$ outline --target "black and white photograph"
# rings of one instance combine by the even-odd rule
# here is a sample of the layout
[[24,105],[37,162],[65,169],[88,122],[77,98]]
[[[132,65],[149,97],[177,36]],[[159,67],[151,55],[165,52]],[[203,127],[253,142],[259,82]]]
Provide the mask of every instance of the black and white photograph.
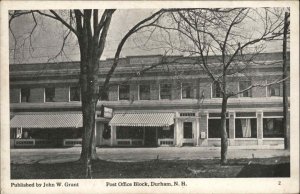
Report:
[[[4,3],[1,10],[1,130],[1,193],[94,193],[299,193],[299,11],[299,3],[295,1],[269,1],[249,4],[240,2],[195,1],[153,2],[86,2],[72,1],[44,3],[40,1],[29,3]],[[228,184],[234,185],[228,189]]]

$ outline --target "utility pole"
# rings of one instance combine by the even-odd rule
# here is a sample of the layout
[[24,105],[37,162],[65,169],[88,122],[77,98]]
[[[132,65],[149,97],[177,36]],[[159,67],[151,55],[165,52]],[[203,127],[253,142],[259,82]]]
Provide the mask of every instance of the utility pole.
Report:
[[283,118],[284,138],[284,148],[286,149],[290,149],[290,136],[289,121],[290,120],[286,118],[289,117],[288,112],[288,106],[287,87],[287,82],[286,78],[288,77],[287,59],[287,37],[289,25],[289,16],[290,16],[288,12],[285,12],[284,22],[283,41],[283,77],[282,77],[284,81],[283,82]]

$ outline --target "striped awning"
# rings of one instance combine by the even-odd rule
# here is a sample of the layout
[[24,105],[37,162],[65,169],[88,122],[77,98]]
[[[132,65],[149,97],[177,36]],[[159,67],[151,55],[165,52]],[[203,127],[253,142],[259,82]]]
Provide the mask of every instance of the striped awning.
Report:
[[35,113],[33,114],[22,114],[16,115],[11,119],[10,123],[10,127],[13,128],[20,128],[18,127],[27,128],[75,128],[82,127],[82,114],[78,113],[44,113],[38,114],[40,113]]
[[144,126],[153,127],[157,126],[158,127],[169,126],[173,124],[174,124],[174,113],[135,113],[127,114],[129,113],[124,113],[122,114],[115,114],[112,119],[109,123],[109,125],[114,126]]

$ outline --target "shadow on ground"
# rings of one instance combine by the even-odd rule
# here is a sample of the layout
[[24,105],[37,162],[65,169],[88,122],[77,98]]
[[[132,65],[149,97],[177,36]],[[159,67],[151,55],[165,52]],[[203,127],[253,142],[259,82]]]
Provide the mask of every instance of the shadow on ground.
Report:
[[[204,160],[174,160],[170,161],[162,160],[156,160],[141,162],[115,162],[99,160],[93,162],[93,179],[110,178],[224,178],[247,177],[290,177],[290,168],[289,157],[275,157],[277,158],[253,159],[237,159],[229,160],[228,165],[224,166],[220,165],[218,159]],[[11,179],[80,179],[85,178],[85,170],[82,164],[74,162],[69,162],[67,163],[41,164],[37,163],[31,164],[11,164]]]
[[245,177],[243,178],[252,177],[290,177],[290,163],[283,163],[281,164],[265,165],[259,164],[255,164],[244,166],[241,171],[237,174],[237,177]]

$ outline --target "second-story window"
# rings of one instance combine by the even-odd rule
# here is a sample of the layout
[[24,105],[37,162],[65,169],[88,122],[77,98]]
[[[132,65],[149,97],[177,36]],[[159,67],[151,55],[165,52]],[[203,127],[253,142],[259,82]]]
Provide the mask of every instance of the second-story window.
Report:
[[[246,89],[250,86],[251,86],[251,82],[249,81],[240,81],[239,84],[239,91],[242,91]],[[241,96],[239,97],[251,97],[252,91],[251,93],[251,89],[250,89],[248,90],[247,90],[239,95]]]
[[[104,93],[102,97],[99,98],[100,101],[108,101],[109,99],[109,89],[107,89]],[[99,86],[99,95],[101,91],[102,90],[102,86]]]
[[48,102],[54,102],[55,94],[55,88],[53,87],[48,87],[50,88],[45,88],[45,101]]
[[160,84],[160,99],[171,99],[172,84]]
[[182,83],[182,99],[189,99],[194,98],[194,93],[192,83]]
[[30,89],[28,88],[22,88],[21,91],[21,102],[29,102],[30,96]]
[[150,85],[148,84],[142,84],[144,85],[139,85],[139,99],[142,100],[150,100]]
[[76,87],[70,87],[70,101],[80,101],[80,87],[78,87],[74,86]]
[[280,92],[280,84],[272,84],[274,85],[271,85],[268,87],[269,91],[269,96],[280,96],[281,95]]
[[130,86],[128,85],[119,85],[119,100],[129,100],[130,98]]
[[213,98],[221,98],[222,97],[221,94],[221,90],[218,83],[214,82],[212,85],[212,94]]

